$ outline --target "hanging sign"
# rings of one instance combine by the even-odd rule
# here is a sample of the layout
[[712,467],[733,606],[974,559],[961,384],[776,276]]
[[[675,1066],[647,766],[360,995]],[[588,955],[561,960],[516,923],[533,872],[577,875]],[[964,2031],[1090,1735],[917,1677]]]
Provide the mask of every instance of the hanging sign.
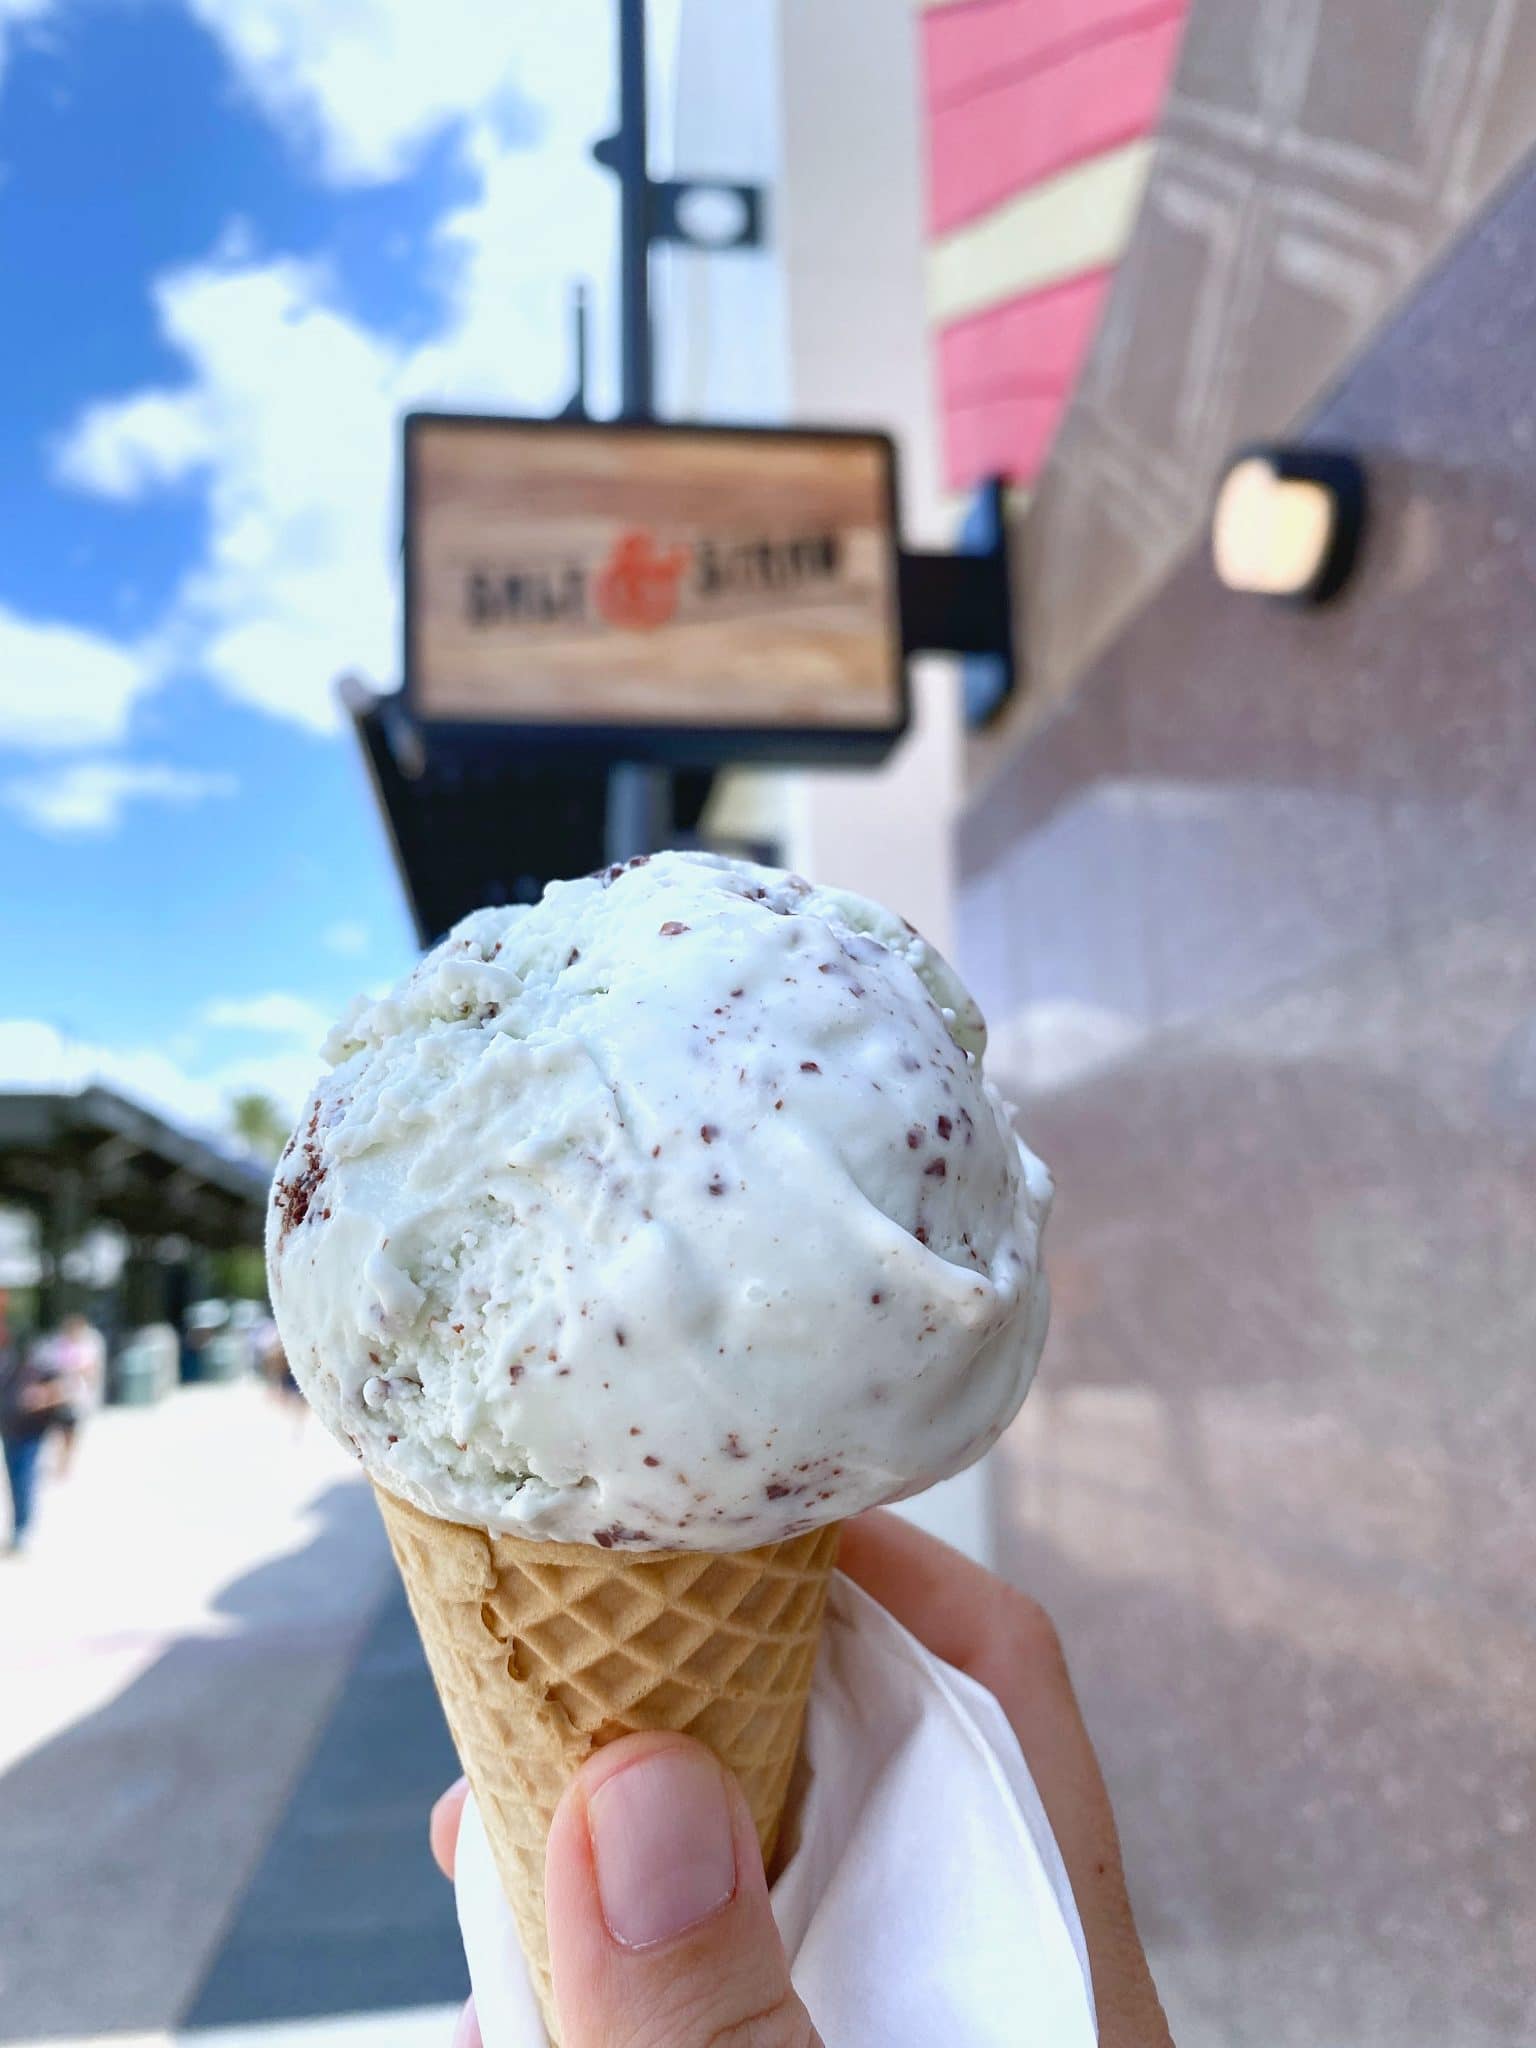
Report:
[[419,722],[498,728],[561,744],[600,745],[628,759],[879,758],[907,724],[893,444],[882,434],[511,419],[418,413],[405,420],[405,685],[407,708]]

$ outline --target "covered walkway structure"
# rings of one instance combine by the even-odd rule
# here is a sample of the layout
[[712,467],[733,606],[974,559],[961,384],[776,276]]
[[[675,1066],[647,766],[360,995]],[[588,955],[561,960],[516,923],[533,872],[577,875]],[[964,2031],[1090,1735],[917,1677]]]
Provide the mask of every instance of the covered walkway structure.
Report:
[[108,1223],[121,1231],[128,1249],[119,1284],[118,1321],[122,1327],[176,1318],[199,1286],[201,1254],[260,1244],[269,1176],[264,1166],[223,1150],[109,1089],[92,1085],[76,1092],[0,1091],[0,1205],[24,1209],[36,1219],[40,1251],[39,1320],[46,1325],[85,1300],[86,1282],[69,1257],[95,1227]]

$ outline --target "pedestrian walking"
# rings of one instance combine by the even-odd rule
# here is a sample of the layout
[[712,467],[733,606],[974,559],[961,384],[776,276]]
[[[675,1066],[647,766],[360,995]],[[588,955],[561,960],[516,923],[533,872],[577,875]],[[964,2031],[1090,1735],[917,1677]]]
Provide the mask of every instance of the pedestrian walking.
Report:
[[39,1466],[44,1440],[70,1406],[71,1383],[56,1370],[51,1346],[44,1344],[27,1345],[0,1335],[0,1436],[11,1499],[11,1532],[8,1548],[14,1555],[23,1549],[34,1515]]
[[66,1476],[73,1466],[84,1421],[100,1402],[105,1377],[106,1349],[104,1337],[80,1311],[66,1315],[48,1346],[51,1370],[62,1391],[49,1425],[59,1440],[57,1475]]

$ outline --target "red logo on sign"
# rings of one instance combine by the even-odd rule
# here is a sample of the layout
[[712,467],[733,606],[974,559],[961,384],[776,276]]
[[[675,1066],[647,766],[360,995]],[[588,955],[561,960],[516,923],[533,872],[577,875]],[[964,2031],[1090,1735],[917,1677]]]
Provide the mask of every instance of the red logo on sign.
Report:
[[690,558],[690,548],[680,545],[660,551],[648,532],[634,530],[619,537],[594,581],[594,599],[599,615],[612,625],[631,630],[650,630],[665,624],[677,613],[679,585]]

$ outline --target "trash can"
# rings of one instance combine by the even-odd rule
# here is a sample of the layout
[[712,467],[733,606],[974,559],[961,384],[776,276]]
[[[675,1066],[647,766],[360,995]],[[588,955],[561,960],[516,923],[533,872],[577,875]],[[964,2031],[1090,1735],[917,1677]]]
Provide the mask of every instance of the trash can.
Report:
[[251,1358],[249,1341],[245,1332],[237,1328],[229,1328],[217,1332],[203,1344],[201,1354],[201,1378],[207,1382],[228,1382],[245,1377],[250,1367]]
[[129,1406],[150,1405],[160,1400],[176,1384],[179,1350],[176,1332],[169,1324],[144,1326],[127,1337],[113,1362],[110,1378],[110,1398],[115,1404]]

